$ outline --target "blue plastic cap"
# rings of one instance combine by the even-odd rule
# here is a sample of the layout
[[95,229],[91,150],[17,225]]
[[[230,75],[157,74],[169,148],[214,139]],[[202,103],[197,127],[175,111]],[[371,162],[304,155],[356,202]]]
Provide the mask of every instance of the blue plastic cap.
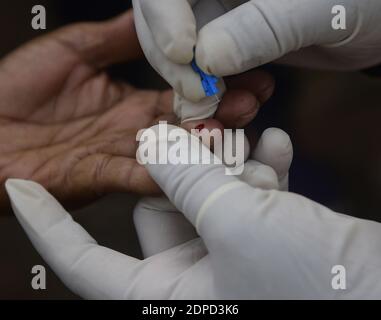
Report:
[[218,78],[214,76],[210,75],[207,74],[200,69],[196,63],[194,59],[191,64],[192,67],[194,71],[200,75],[202,85],[205,92],[206,96],[213,96],[220,92],[219,91],[216,85],[218,82]]

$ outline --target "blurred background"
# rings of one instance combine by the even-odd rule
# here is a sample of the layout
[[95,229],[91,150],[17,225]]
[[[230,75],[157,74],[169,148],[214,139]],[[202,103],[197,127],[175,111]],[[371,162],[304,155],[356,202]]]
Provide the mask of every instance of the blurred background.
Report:
[[[302,70],[271,65],[263,67],[274,75],[277,85],[275,95],[262,109],[258,117],[250,126],[250,132],[255,130],[258,134],[265,129],[272,126],[280,127],[290,134],[295,148],[295,159],[291,170],[290,183],[291,191],[304,195],[333,209],[357,217],[381,221],[381,107],[381,80],[361,73],[345,73]],[[0,59],[24,42],[72,22],[104,20],[127,10],[131,5],[129,0],[88,1],[58,0],[2,0],[2,9],[0,13]],[[6,217],[0,216],[0,299],[69,299],[78,298],[65,288],[35,251],[10,211]],[[74,217],[101,244],[136,257],[142,257],[130,216],[137,199],[133,195],[115,194],[106,197],[88,207],[73,213]],[[113,75],[121,77],[139,87],[162,88],[167,87],[144,60],[128,66],[124,65],[114,66],[110,71]],[[34,5],[44,5],[47,11],[47,31],[34,31],[30,25],[32,17],[31,10]],[[36,291],[30,285],[32,277],[31,270],[37,263],[47,267],[47,289]]]

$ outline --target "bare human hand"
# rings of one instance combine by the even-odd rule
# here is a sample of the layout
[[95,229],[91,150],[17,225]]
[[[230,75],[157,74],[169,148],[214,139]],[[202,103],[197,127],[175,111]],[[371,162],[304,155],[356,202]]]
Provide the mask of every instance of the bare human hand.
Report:
[[[103,68],[122,61],[131,61],[143,56],[135,33],[132,11],[119,17],[102,23],[82,23],[69,26],[39,38],[21,47],[0,61],[0,206],[8,203],[3,183],[9,178],[19,178],[33,180],[41,184],[59,199],[69,205],[82,205],[110,192],[136,192],[142,194],[153,194],[161,192],[148,174],[135,160],[137,130],[147,128],[163,119],[173,124],[177,120],[172,111],[172,92],[139,90],[125,83],[112,81]],[[250,76],[253,81],[251,87],[238,90],[236,84],[232,85],[233,89],[227,93],[216,116],[219,120],[206,120],[206,126],[243,126],[253,119],[259,107],[271,94],[274,85],[270,76],[260,72],[255,72]],[[187,129],[198,124],[189,122]]]

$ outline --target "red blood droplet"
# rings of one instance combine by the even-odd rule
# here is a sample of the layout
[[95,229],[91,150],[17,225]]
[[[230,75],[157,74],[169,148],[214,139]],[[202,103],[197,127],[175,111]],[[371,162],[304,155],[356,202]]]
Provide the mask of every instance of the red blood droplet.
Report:
[[204,129],[205,127],[205,125],[203,124],[201,124],[197,126],[196,125],[195,129],[200,131]]

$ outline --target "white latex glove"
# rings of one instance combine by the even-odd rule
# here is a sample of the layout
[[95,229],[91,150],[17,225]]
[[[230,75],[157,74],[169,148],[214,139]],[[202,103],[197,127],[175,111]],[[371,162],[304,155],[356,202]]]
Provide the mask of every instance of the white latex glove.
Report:
[[[212,283],[198,284],[204,289],[199,292],[208,292],[210,284],[215,288],[211,291],[217,298],[265,299],[381,299],[381,286],[379,282],[381,274],[381,256],[379,248],[381,241],[381,224],[374,222],[358,219],[336,213],[314,202],[296,194],[252,187],[231,176],[226,176],[223,166],[179,165],[147,165],[148,170],[178,210],[182,211],[201,237],[209,254],[203,259],[202,272],[207,269],[213,278]],[[152,242],[156,238],[145,235],[144,225],[150,223],[147,217],[155,209],[152,203],[144,206],[146,212],[140,215],[145,219],[138,228],[141,238],[146,238],[145,251],[147,256],[169,248],[171,243],[178,244],[192,237],[189,226],[181,228],[188,231],[186,237],[170,236],[166,244],[156,246]],[[331,270],[338,265],[346,267],[346,290],[335,290],[332,286],[333,275]],[[163,149],[171,148],[171,144],[165,145],[162,140],[159,144]],[[167,209],[167,221],[174,209]],[[173,226],[179,218],[174,218],[168,225]],[[210,263],[211,272],[205,265]],[[191,281],[186,284],[193,288]],[[194,148],[198,147],[195,140]]]
[[[145,235],[142,245],[146,255],[151,257],[141,261],[98,245],[94,239],[79,225],[73,221],[71,217],[50,194],[39,185],[33,182],[18,180],[8,180],[6,186],[15,214],[35,247],[41,255],[61,279],[72,291],[85,298],[108,299],[178,299],[183,298],[196,299],[220,297],[220,293],[216,292],[213,282],[214,271],[210,258],[202,240],[198,238],[192,225],[165,199],[147,199],[141,202],[135,212],[135,218],[139,220],[137,224],[140,236]],[[292,157],[292,148],[287,135],[276,129],[269,129],[263,135],[254,154],[257,159],[274,166],[274,168],[249,159],[241,178],[258,187],[275,188],[279,186],[278,180],[285,181]],[[159,216],[164,235],[160,233],[160,225],[151,223]],[[153,210],[157,212],[156,216],[152,216]],[[144,224],[144,229],[138,227]]]
[[[135,225],[144,257],[149,257],[198,237],[196,230],[193,226],[173,205],[167,198],[148,197],[142,199],[135,208],[134,213],[134,219]],[[293,157],[293,151],[291,142],[287,134],[280,129],[270,128],[263,133],[257,144],[256,148],[246,163],[242,174],[238,176],[240,180],[244,181],[254,187],[265,189],[276,189],[288,191],[288,173]]]
[[[147,165],[148,170],[174,204],[197,230],[200,237],[140,261],[100,246],[85,232],[43,188],[34,183],[15,180],[8,181],[7,188],[15,213],[36,248],[69,288],[86,298],[241,298],[245,299],[338,298],[380,298],[381,256],[379,246],[381,239],[381,224],[353,218],[333,212],[312,201],[291,193],[255,188],[233,176],[225,176],[225,167],[218,165],[168,165]],[[347,289],[342,291],[333,290],[331,286],[331,268],[339,264],[346,267]],[[192,141],[191,149],[200,147],[198,138],[191,137],[185,132],[181,143]],[[164,150],[171,147],[173,142],[151,141]]]
[[[144,16],[157,45],[169,60],[180,64],[187,63],[196,47],[196,61],[205,72],[220,76],[236,74],[283,57],[282,62],[302,66],[343,70],[357,70],[381,63],[381,29],[378,24],[381,19],[381,1],[377,0],[253,0],[249,1],[239,0],[135,0],[140,2]],[[190,5],[196,8],[208,5],[210,16],[214,6],[215,15],[220,16],[207,24],[196,34],[195,22],[202,11],[192,10]],[[333,6],[342,5],[346,10],[346,30],[333,30],[332,21],[335,16],[332,12]],[[223,6],[225,14],[220,13]]]

